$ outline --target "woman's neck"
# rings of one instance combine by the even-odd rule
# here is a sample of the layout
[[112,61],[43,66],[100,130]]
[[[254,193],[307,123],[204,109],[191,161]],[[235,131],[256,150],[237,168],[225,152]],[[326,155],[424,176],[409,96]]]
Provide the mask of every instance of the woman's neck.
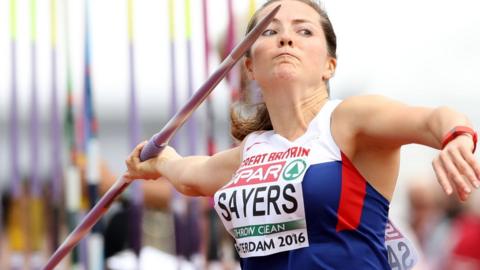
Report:
[[270,119],[274,130],[278,134],[289,140],[293,141],[305,133],[311,121],[318,113],[328,99],[328,92],[325,84],[323,86],[315,88],[295,87],[286,87],[279,89],[263,90],[264,99],[269,112]]

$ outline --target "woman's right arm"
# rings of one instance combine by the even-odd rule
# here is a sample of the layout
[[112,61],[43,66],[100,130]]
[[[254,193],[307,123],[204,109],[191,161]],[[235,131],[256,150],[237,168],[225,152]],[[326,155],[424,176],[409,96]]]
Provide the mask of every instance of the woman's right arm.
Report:
[[193,156],[181,157],[172,147],[166,147],[160,155],[147,161],[141,162],[139,158],[141,150],[147,142],[143,142],[134,149],[126,161],[128,170],[123,177],[131,180],[136,179],[152,179],[167,180],[181,193],[191,196],[211,196],[219,189],[229,181],[240,165],[242,156],[243,143],[238,146],[218,153],[212,156]]

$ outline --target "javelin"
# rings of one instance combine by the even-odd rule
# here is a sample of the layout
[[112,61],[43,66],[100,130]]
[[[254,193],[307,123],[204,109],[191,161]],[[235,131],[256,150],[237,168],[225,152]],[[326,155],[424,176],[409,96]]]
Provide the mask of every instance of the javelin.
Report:
[[[280,8],[280,4],[256,25],[256,26],[232,51],[223,61],[217,69],[197,91],[183,107],[164,127],[160,132],[152,136],[149,141],[142,150],[140,156],[140,160],[144,161],[156,156],[167,146],[169,141],[180,127],[182,126],[191,114],[203,101],[220,81],[224,78],[227,73],[246,52],[270,23]],[[50,258],[43,269],[50,270],[54,268],[89,231],[106,211],[114,200],[118,196],[129,186],[130,182],[127,181],[121,176],[84,218],[80,224],[72,231],[62,244]]]

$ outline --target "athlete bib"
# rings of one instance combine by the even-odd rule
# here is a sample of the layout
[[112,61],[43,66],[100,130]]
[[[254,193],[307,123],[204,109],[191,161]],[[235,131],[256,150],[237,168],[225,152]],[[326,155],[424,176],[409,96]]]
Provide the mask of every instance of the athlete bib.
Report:
[[215,194],[215,207],[223,223],[228,231],[235,239],[235,247],[240,257],[244,258],[248,257],[269,255],[275,253],[309,246],[305,217],[302,184],[304,174],[309,165],[308,156],[311,150],[301,147],[292,147],[282,151],[274,151],[250,155],[246,157],[230,182]]

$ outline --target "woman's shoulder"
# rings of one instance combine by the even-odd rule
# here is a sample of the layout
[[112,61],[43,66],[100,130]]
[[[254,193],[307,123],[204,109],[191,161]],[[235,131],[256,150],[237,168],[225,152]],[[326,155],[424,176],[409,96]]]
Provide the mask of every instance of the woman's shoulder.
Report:
[[369,114],[381,111],[389,107],[389,104],[397,103],[397,102],[387,97],[380,95],[376,95],[371,94],[367,95],[363,95],[351,96],[342,100],[335,109],[333,113],[333,117],[338,118],[344,119],[345,118],[350,119],[354,118],[358,120],[359,117],[365,116]]
[[334,132],[339,136],[338,134],[348,134],[348,140],[355,138],[357,133],[365,123],[369,122],[372,115],[380,113],[385,110],[392,101],[391,99],[381,95],[359,95],[357,96],[353,96],[343,99],[335,108],[331,116],[331,126]]
[[384,103],[387,103],[392,101],[392,99],[388,98],[388,97],[376,94],[368,94],[364,95],[357,95],[348,97],[342,100],[340,104],[339,103],[339,108],[358,108],[366,106],[372,106],[380,105]]

